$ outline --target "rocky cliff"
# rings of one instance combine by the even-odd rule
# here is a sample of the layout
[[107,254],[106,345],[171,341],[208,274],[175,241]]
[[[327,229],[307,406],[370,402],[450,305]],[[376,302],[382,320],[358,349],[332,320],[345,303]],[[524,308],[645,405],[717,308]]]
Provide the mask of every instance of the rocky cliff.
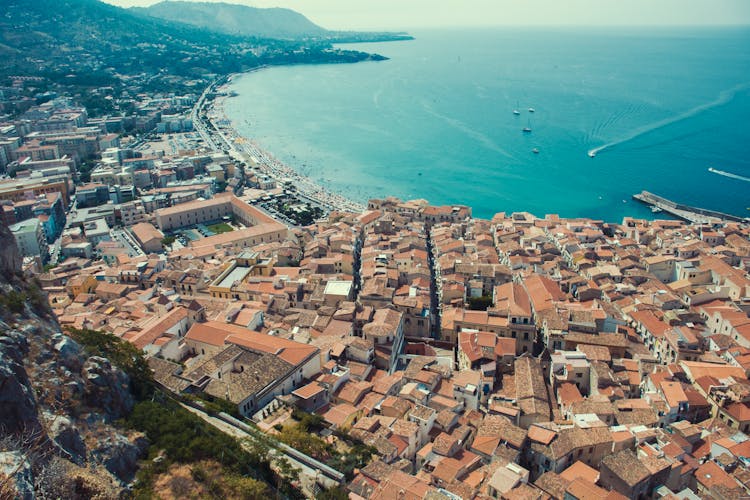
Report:
[[20,269],[21,260],[12,235],[0,224],[0,355],[0,498],[118,498],[133,479],[139,458],[148,445],[141,435],[118,428],[114,422],[128,415],[134,404],[128,376],[105,358],[88,355],[75,341],[62,333],[41,292],[32,279],[23,276]]

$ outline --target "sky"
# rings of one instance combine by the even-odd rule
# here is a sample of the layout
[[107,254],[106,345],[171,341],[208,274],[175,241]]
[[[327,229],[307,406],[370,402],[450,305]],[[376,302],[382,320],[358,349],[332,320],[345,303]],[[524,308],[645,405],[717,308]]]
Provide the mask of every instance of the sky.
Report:
[[[750,25],[750,0],[224,0],[228,3],[238,3],[258,7],[286,7],[301,13],[317,24],[329,29],[340,30],[405,30],[417,28],[494,26],[511,25],[591,25],[598,26],[631,25]],[[158,0],[104,0],[109,3],[124,7],[152,5]]]

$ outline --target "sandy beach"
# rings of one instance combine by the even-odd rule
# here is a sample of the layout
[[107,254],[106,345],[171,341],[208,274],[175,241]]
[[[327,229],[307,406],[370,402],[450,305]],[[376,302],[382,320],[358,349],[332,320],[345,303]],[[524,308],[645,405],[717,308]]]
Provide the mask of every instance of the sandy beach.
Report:
[[261,148],[252,138],[242,136],[237,130],[234,123],[227,117],[224,111],[224,101],[231,96],[231,75],[227,82],[215,89],[217,96],[212,103],[206,106],[207,117],[219,131],[225,141],[235,152],[253,157],[259,170],[263,173],[271,177],[281,186],[286,182],[290,182],[297,189],[297,194],[314,202],[329,210],[357,212],[363,212],[367,206],[349,199],[320,185],[290,166],[277,159],[269,152]]

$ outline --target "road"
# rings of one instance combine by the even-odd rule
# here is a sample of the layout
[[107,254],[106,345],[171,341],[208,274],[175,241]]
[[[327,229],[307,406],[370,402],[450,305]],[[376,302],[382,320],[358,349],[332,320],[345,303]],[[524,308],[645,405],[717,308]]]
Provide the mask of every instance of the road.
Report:
[[[350,200],[340,195],[326,191],[311,180],[285,165],[249,141],[244,141],[240,144],[235,144],[234,137],[229,137],[207,117],[205,121],[200,118],[206,104],[206,97],[209,92],[213,92],[220,80],[217,80],[207,87],[201,95],[192,111],[191,116],[195,130],[199,133],[208,146],[215,150],[227,150],[231,157],[239,161],[247,161],[251,156],[255,159],[259,168],[262,172],[275,180],[277,184],[283,183],[286,179],[292,179],[297,191],[295,196],[302,200],[315,204],[327,211],[334,210],[346,210],[356,212],[361,212],[366,208],[361,204]],[[230,128],[230,136],[235,133]]]

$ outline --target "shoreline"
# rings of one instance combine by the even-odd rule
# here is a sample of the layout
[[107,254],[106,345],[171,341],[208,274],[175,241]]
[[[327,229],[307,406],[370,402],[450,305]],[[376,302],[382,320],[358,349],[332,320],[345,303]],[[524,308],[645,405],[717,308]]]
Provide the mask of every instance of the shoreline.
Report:
[[[366,205],[348,198],[328,188],[317,183],[293,167],[279,160],[270,152],[262,147],[251,137],[247,137],[239,132],[234,122],[227,117],[224,107],[225,100],[232,97],[230,87],[234,78],[238,76],[256,72],[268,67],[261,66],[242,73],[234,73],[226,76],[226,81],[213,90],[218,94],[210,104],[205,107],[207,119],[214,125],[229,147],[236,152],[255,159],[255,168],[277,181],[277,187],[283,187],[284,181],[292,181],[298,195],[321,206],[329,211],[364,212]],[[222,122],[226,125],[219,126],[217,122]]]
[[[225,99],[237,96],[232,94],[231,85],[236,77],[266,69],[273,66],[260,66],[244,72],[225,75],[223,83],[213,88],[217,96],[204,107],[208,121],[215,127],[230,150],[243,156],[245,161],[259,172],[273,178],[277,183],[277,187],[284,188],[284,181],[290,181],[296,189],[296,196],[302,200],[314,203],[327,211],[362,212],[366,210],[366,202],[359,202],[335,191],[330,187],[315,181],[301,168],[296,168],[278,159],[269,151],[256,142],[251,133],[244,135],[238,131],[237,123],[230,119],[225,112]],[[638,215],[630,213],[625,216],[654,220],[659,218],[656,213]],[[680,219],[671,213],[669,219]],[[617,224],[619,220],[604,219]],[[256,162],[250,161],[250,157],[254,158]],[[731,216],[741,218],[736,214]]]

